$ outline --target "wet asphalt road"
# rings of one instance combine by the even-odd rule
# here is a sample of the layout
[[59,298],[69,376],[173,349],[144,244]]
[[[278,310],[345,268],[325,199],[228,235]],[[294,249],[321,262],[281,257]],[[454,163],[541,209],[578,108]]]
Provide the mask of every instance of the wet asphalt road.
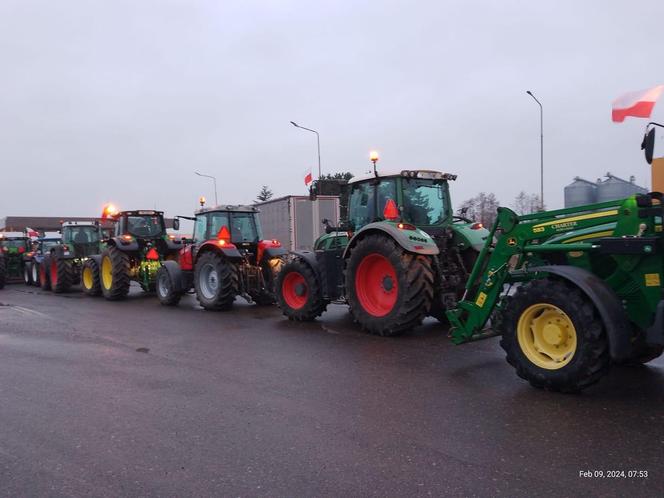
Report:
[[[496,339],[454,347],[436,322],[430,321],[409,336],[387,339],[364,335],[353,326],[344,307],[334,306],[315,324],[294,324],[282,318],[277,308],[259,308],[241,303],[230,313],[204,312],[189,295],[176,310],[161,307],[155,298],[136,292],[125,302],[114,303],[77,294],[57,295],[11,284],[0,292],[0,495],[9,496],[461,496],[661,496],[664,492],[664,360],[658,359],[649,367],[616,367],[605,381],[579,395],[561,395],[535,390],[516,377],[504,360]],[[580,478],[579,471],[648,471],[648,478]]]

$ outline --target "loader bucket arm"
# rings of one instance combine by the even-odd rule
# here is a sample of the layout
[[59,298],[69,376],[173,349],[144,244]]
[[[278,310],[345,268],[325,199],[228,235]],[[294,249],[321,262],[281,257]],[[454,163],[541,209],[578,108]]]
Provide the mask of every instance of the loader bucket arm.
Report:
[[592,242],[594,238],[608,235],[606,231],[592,231],[593,227],[610,227],[610,235],[637,235],[639,228],[638,218],[629,214],[637,209],[635,197],[627,199],[519,216],[510,209],[502,207],[498,208],[497,218],[481,251],[467,283],[463,299],[458,303],[456,308],[447,312],[451,327],[452,341],[457,344],[484,337],[482,331],[500,301],[505,285],[543,277],[543,272],[529,271],[528,264],[544,264],[547,255],[577,251],[592,252],[599,247]]

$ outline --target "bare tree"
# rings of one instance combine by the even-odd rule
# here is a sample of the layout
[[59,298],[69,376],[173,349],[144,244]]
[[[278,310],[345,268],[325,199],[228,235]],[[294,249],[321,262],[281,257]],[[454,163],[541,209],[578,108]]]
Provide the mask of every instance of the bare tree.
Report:
[[488,227],[492,225],[496,218],[499,202],[493,193],[480,192],[478,195],[461,203],[458,209],[458,213],[463,216],[479,222]]
[[515,198],[511,206],[517,214],[522,215],[534,213],[540,211],[541,203],[539,195],[535,194],[528,194],[524,191],[521,191]]

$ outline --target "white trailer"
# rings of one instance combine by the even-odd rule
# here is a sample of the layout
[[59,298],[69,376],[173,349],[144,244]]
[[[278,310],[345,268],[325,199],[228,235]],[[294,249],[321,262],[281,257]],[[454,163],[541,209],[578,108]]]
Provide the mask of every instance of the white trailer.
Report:
[[339,226],[339,197],[330,195],[319,195],[315,201],[311,201],[308,196],[301,196],[291,195],[255,204],[260,209],[259,216],[264,239],[278,239],[284,247],[290,250],[312,250],[315,240],[321,235],[325,233],[325,228],[322,223],[322,219],[328,219],[333,226]]

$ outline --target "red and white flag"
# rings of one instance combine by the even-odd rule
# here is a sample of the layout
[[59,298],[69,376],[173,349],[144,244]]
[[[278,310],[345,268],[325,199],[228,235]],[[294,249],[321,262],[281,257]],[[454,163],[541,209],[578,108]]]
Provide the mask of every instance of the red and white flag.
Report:
[[628,93],[621,96],[613,102],[612,109],[612,122],[623,122],[626,116],[645,118],[649,118],[656,103],[661,94],[664,89],[664,85],[659,85],[652,88]]
[[312,182],[313,180],[311,168],[310,168],[304,172],[304,180],[305,186],[309,186]]
[[39,237],[39,233],[31,228],[26,226],[25,231],[28,237]]

